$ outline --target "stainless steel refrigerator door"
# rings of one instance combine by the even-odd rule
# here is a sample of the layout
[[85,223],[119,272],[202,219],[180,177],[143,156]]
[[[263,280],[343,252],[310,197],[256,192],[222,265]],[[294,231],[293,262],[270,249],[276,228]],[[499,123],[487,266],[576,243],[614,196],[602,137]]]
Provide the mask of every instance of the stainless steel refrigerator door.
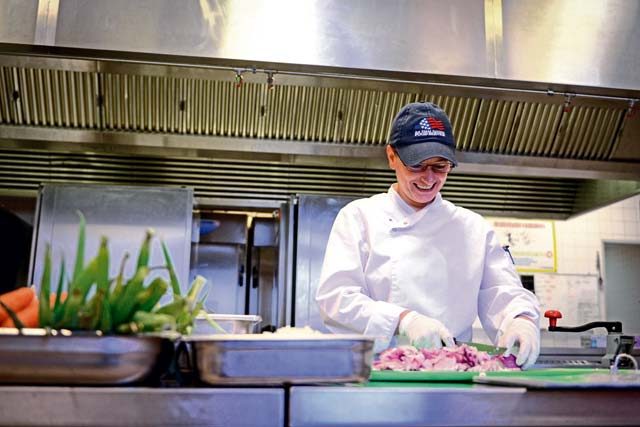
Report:
[[[29,282],[40,285],[46,244],[51,244],[53,265],[52,272],[52,286],[56,286],[61,261],[64,256],[67,272],[72,271],[77,242],[79,218],[77,211],[81,211],[86,219],[86,237],[85,262],[89,261],[97,252],[101,236],[107,236],[109,240],[110,258],[110,277],[116,277],[121,261],[126,251],[131,255],[124,271],[128,278],[134,274],[137,253],[144,238],[146,229],[153,228],[157,236],[152,247],[150,266],[164,265],[160,240],[167,242],[183,291],[188,287],[193,201],[193,190],[186,188],[172,188],[86,185],[43,185],[39,193],[37,213],[30,267]],[[159,268],[151,274],[168,278],[167,272]],[[170,295],[166,295],[165,299],[170,299]]]
[[334,221],[340,209],[355,198],[348,197],[335,197],[304,195],[300,195],[298,201],[297,255],[296,260],[295,301],[295,326],[309,326],[314,329],[328,332],[320,316],[315,299],[315,293],[318,286],[327,241]]

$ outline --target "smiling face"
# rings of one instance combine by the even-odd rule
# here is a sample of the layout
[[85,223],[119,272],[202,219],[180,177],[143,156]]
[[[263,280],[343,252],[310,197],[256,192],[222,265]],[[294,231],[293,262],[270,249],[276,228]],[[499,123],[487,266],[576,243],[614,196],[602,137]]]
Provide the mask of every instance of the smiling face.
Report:
[[[427,167],[423,172],[411,172],[403,163],[391,146],[387,145],[386,151],[389,167],[396,172],[397,183],[394,187],[402,199],[410,205],[416,208],[422,208],[432,202],[445,183],[448,172],[440,173],[434,172],[432,167]],[[422,165],[440,164],[447,160],[440,157],[435,157],[424,161]]]

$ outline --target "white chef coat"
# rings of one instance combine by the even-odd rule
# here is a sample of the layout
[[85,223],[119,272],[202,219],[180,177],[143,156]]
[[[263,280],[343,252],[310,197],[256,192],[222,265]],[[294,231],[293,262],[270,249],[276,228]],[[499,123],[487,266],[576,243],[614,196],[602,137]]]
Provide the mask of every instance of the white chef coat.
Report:
[[316,299],[326,326],[334,333],[359,333],[376,337],[384,343],[383,347],[389,344],[397,328],[400,314],[408,309],[441,321],[458,340],[470,341],[473,321],[478,316],[489,338],[495,343],[499,334],[514,317],[523,313],[539,323],[539,305],[535,296],[523,287],[508,254],[502,248],[492,228],[480,215],[442,199],[440,194],[426,207],[416,211],[401,198],[392,186],[388,192],[351,202],[338,213],[328,241]]

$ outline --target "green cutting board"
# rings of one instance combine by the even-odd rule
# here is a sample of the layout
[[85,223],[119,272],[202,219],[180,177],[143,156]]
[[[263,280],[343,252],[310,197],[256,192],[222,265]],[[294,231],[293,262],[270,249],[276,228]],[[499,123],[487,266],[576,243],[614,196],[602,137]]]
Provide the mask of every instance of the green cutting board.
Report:
[[471,382],[474,376],[479,374],[475,372],[437,371],[398,371],[385,370],[381,371],[372,371],[370,377],[370,381],[401,382],[428,382],[432,381],[447,382]]
[[586,389],[609,388],[640,388],[640,373],[633,371],[620,371],[616,374],[611,374],[608,369],[562,369],[558,370],[546,369],[525,371],[516,376],[501,372],[490,372],[473,378],[474,383],[493,385],[525,387],[533,389],[560,389],[577,388]]
[[[436,371],[392,371],[388,370],[378,371],[371,371],[370,381],[407,382],[471,382],[482,373],[479,372]],[[572,376],[590,373],[596,373],[601,371],[608,372],[608,370],[602,370],[582,368],[572,368],[568,369],[558,368],[550,368],[548,369],[535,369],[524,371],[506,371],[490,372],[483,374],[495,378],[518,378],[522,379],[539,378],[545,378],[561,376]]]

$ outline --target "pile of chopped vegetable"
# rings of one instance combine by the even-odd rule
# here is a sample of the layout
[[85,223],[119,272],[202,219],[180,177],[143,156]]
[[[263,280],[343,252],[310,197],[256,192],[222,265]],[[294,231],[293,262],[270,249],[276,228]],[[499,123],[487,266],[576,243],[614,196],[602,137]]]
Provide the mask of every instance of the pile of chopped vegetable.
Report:
[[[96,330],[105,333],[128,333],[174,331],[183,334],[191,333],[195,318],[201,310],[206,296],[199,297],[207,280],[197,275],[186,295],[182,295],[180,286],[168,248],[163,240],[161,243],[165,264],[153,268],[149,264],[154,231],[149,229],[138,252],[135,271],[132,277],[125,277],[124,272],[128,254],[123,257],[116,278],[109,277],[110,257],[107,237],[102,236],[97,255],[85,264],[86,223],[83,215],[79,212],[80,220],[75,262],[71,276],[67,277],[64,258],[61,262],[56,293],[51,293],[51,281],[52,261],[50,245],[46,246],[42,279],[38,297],[36,324],[32,321],[27,324],[21,321],[21,316],[0,300],[0,306],[6,311],[15,327],[37,326],[58,329],[83,330]],[[157,267],[168,270],[170,283],[160,277],[150,278],[150,272]],[[174,300],[163,306],[158,306],[161,299],[168,291],[171,287]]]
[[446,347],[439,349],[421,349],[411,346],[402,346],[385,350],[380,354],[378,359],[374,361],[372,366],[374,370],[417,371],[471,371],[480,372],[513,369],[519,369],[515,362],[515,357],[511,355],[506,357],[502,355],[493,356],[466,344],[462,344],[455,347]]

